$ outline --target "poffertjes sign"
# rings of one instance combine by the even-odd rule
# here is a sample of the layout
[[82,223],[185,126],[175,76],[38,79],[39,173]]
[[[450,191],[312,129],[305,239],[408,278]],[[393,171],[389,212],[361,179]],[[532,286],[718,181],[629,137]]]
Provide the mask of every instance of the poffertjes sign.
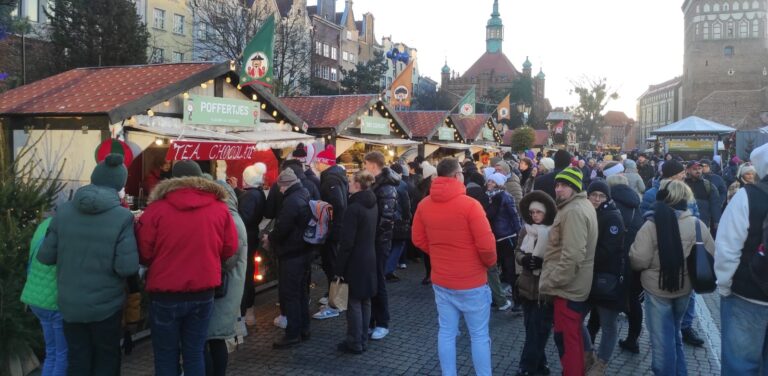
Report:
[[166,160],[252,160],[257,150],[256,144],[244,143],[211,142],[191,141],[174,141],[171,145],[166,156]]

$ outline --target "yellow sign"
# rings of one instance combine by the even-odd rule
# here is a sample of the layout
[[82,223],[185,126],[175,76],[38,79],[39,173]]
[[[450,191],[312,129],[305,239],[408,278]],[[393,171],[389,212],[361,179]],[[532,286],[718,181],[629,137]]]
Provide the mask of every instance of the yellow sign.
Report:
[[692,151],[713,150],[714,146],[714,140],[667,140],[667,146],[668,150],[673,151]]

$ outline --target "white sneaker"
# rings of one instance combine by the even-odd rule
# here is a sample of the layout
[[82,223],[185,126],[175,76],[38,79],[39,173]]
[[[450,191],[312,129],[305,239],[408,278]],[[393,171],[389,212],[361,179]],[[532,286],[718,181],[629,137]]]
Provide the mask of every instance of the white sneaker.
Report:
[[287,326],[287,317],[282,315],[280,315],[273,320],[274,325],[280,328],[285,329]]
[[328,306],[323,306],[320,311],[313,315],[312,317],[316,319],[321,320],[336,317],[340,316],[339,315],[339,311],[335,309]]
[[246,309],[245,321],[245,325],[250,326],[254,326],[257,324],[255,316],[253,310],[252,306],[251,308]]
[[502,292],[504,295],[509,297],[513,296],[512,286],[506,285],[507,286],[503,287]]
[[399,264],[399,269],[406,269],[407,267],[408,266],[404,263],[400,263],[402,264]]
[[389,332],[388,328],[378,327],[376,327],[373,331],[371,335],[371,339],[375,340],[379,340],[384,338],[385,337],[389,334]]
[[325,297],[320,298],[318,302],[321,305],[328,305],[328,297],[324,296]]
[[505,304],[497,308],[499,312],[500,311],[506,311],[512,308],[513,303],[509,300],[507,300]]

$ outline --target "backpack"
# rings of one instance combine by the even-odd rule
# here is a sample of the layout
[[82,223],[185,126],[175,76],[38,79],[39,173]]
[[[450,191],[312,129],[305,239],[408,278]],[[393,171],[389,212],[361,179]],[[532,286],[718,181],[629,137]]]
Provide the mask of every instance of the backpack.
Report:
[[317,245],[324,244],[329,235],[330,225],[333,215],[333,207],[327,202],[319,200],[310,200],[309,202],[311,217],[304,232],[303,239],[306,243]]

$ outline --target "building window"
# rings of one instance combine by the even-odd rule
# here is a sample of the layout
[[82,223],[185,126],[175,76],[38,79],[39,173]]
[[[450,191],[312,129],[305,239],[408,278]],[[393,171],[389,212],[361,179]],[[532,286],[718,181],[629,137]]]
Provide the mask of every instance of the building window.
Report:
[[349,53],[349,60],[351,63],[355,63],[356,62],[355,57],[355,55],[351,53]]
[[346,39],[348,40],[352,40],[352,32],[349,30],[347,30],[346,33]]
[[758,19],[754,19],[753,21],[752,19],[752,37],[754,38],[758,38],[760,34],[760,27],[759,21]]
[[152,57],[152,62],[155,63],[163,63],[164,61],[164,49],[160,48],[153,48]]
[[748,10],[750,9],[749,4],[749,2],[748,1],[744,1],[742,6],[743,10]]
[[39,0],[22,0],[19,2],[23,8],[22,15],[28,18],[30,22],[39,22]]
[[208,24],[204,23],[201,23],[198,28],[198,36],[197,36],[200,41],[204,41],[208,39]]
[[336,68],[330,68],[330,80],[335,82],[336,81],[338,80],[338,72]]
[[323,66],[322,71],[323,74],[323,78],[327,80],[330,79],[330,68],[327,66]]
[[726,27],[726,39],[730,39],[734,38],[735,34],[734,25],[732,21],[730,22],[728,22]]
[[331,47],[331,59],[338,60],[338,55],[337,48],[335,47]]
[[739,23],[739,38],[747,38],[748,36],[748,25],[746,21],[743,21]]
[[725,3],[723,6],[723,11],[730,11],[730,7],[728,3]]
[[322,66],[318,65],[315,68],[315,76],[319,78],[323,77],[322,76]]
[[713,27],[713,39],[717,40],[721,39],[722,35],[722,25],[718,22],[716,22]]
[[330,57],[330,46],[326,44],[323,44],[323,56],[326,57]]
[[740,10],[740,6],[739,2],[734,2],[732,9],[735,11],[739,11]]
[[165,19],[165,10],[164,10],[156,8],[154,10],[154,22],[153,27],[159,29],[164,29]]
[[184,21],[185,17],[183,15],[175,14],[174,15],[173,33],[183,35],[184,33]]
[[349,57],[349,55],[347,51],[343,51],[342,53],[342,57],[343,61],[348,61]]
[[713,5],[713,12],[720,12],[720,5],[716,3],[716,4]]
[[753,1],[752,4],[752,9],[755,9],[756,10],[760,8],[759,2],[757,1]]
[[703,9],[705,13],[711,12],[710,11],[710,6],[709,4],[705,4]]
[[185,53],[174,51],[172,54],[172,62],[177,63],[179,63],[183,62],[184,54]]
[[710,39],[710,27],[708,22],[704,22],[703,27],[703,39],[706,40]]

